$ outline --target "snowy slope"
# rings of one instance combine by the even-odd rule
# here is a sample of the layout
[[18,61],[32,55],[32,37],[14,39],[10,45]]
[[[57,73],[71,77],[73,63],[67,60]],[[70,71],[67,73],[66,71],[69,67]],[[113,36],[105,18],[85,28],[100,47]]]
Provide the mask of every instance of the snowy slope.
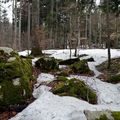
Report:
[[[79,54],[87,54],[91,57],[92,56],[95,60],[95,62],[93,62],[89,63],[89,67],[95,72],[95,76],[93,77],[82,76],[72,75],[69,77],[74,77],[78,78],[82,80],[87,84],[93,89],[97,92],[98,98],[98,105],[92,105],[87,102],[78,99],[73,97],[62,97],[55,95],[48,91],[51,89],[45,86],[41,86],[37,88],[35,88],[33,94],[37,99],[24,110],[13,118],[10,120],[87,120],[84,114],[84,110],[98,111],[103,110],[107,110],[120,111],[120,84],[113,85],[113,84],[103,82],[96,78],[100,73],[96,70],[95,65],[97,65],[101,63],[106,60],[107,60],[107,50],[104,50],[96,49],[94,50],[79,50]],[[69,50],[48,50],[43,52],[51,54],[51,57],[54,57],[60,59],[65,59],[69,58]],[[50,81],[54,80],[54,76],[47,74],[42,73],[38,78],[37,81],[38,81],[37,86],[41,83],[41,81]],[[119,57],[120,55],[120,51],[118,50],[111,50],[112,54],[112,58]]]

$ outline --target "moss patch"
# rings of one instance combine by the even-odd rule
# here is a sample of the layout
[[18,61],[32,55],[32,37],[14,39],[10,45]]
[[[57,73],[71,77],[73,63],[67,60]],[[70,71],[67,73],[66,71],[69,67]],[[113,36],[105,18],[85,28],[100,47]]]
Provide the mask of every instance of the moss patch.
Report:
[[58,63],[56,59],[52,57],[51,58],[45,57],[40,58],[37,62],[36,60],[35,67],[36,67],[40,69],[41,71],[48,72],[56,70],[60,69],[59,68],[59,67]]
[[91,70],[89,68],[86,60],[82,60],[78,62],[76,62],[70,66],[70,67],[74,73],[87,74],[92,74]]
[[105,114],[104,114],[100,116],[101,117],[94,120],[109,120]]
[[114,119],[115,120],[120,120],[120,112],[112,112],[112,116]]
[[74,78],[75,79],[70,79],[70,80],[65,77],[61,76],[62,77],[58,77],[56,81],[58,83],[52,88],[52,92],[55,94],[63,96],[70,96],[77,97],[77,98],[85,100],[89,102],[89,103],[96,104],[97,102],[97,97],[95,92],[93,92],[87,85],[86,86],[84,82]]
[[111,62],[111,67],[109,71],[109,75],[108,73],[107,66],[107,61],[106,61],[99,65],[97,67],[98,70],[103,73],[103,74],[98,77],[100,78],[107,82],[115,83],[119,83],[120,81],[120,73],[119,75],[120,71],[120,58],[115,58],[117,59],[112,59]]

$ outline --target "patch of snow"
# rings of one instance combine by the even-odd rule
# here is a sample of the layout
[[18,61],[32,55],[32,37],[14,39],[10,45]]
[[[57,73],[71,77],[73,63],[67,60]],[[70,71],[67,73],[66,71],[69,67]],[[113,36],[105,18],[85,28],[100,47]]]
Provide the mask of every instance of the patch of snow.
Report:
[[0,90],[2,87],[3,86],[0,86]]
[[16,57],[11,57],[6,61],[8,62],[12,62],[16,60]]
[[42,86],[39,88],[41,88],[40,95],[39,95],[37,100],[36,100],[20,113],[10,120],[87,120],[84,114],[84,110],[96,111],[108,110],[106,109],[113,110],[120,110],[120,108],[119,106],[103,105],[92,105],[86,102],[73,97],[67,97],[69,96],[63,97],[61,97],[53,94],[46,89],[43,89],[46,87]]
[[35,66],[35,62],[40,58],[36,58],[32,59],[32,65]]
[[59,65],[59,69],[63,69],[67,67],[66,65]]
[[12,48],[6,47],[0,47],[0,50],[2,50],[6,53],[10,54],[13,50]]
[[[77,78],[84,81],[90,88],[96,91],[98,98],[98,104],[96,105],[92,105],[85,101],[77,99],[78,98],[70,97],[66,96],[62,97],[55,95],[50,92],[50,88],[46,86],[39,86],[41,82],[54,80],[54,76],[52,75],[43,73],[39,75],[37,81],[38,83],[36,84],[37,88],[35,87],[33,94],[35,98],[38,98],[36,100],[20,113],[10,120],[87,120],[87,119],[84,113],[84,110],[97,111],[109,110],[116,111],[120,111],[120,84],[114,84],[103,82],[100,80],[96,78],[99,74],[102,74],[98,71],[97,71],[95,66],[107,60],[107,49],[88,49],[86,50],[79,50],[79,55],[84,54],[88,54],[89,57],[93,57],[95,61],[96,62],[88,62],[88,64],[91,70],[94,71],[95,75],[94,77],[90,77],[74,75],[71,75],[70,78]],[[69,50],[44,50],[44,53],[51,54],[51,57],[54,57],[58,59],[69,59]],[[120,50],[115,50],[111,49],[111,54],[112,58],[115,58],[120,57]],[[72,52],[72,58],[74,54],[74,53],[73,49]]]
[[29,56],[27,55],[31,54],[31,50],[27,50],[19,52],[19,55],[22,56]]
[[39,84],[43,82],[50,82],[54,80],[55,80],[55,79],[54,75],[46,73],[42,73],[38,76],[37,80],[37,84],[38,82]]
[[14,87],[15,86],[19,86],[20,84],[20,78],[17,78],[12,80],[13,82]]

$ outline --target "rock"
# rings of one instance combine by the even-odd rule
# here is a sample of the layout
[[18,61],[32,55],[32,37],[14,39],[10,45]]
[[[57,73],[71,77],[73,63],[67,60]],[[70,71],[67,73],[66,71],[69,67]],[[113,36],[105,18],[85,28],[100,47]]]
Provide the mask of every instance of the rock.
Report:
[[12,48],[4,47],[0,47],[0,50],[2,50],[6,53],[9,54],[14,51],[13,50]]
[[70,65],[76,63],[74,62],[79,62],[81,60],[78,58],[72,58],[74,59],[70,59],[64,60],[59,62],[59,65]]
[[97,102],[97,97],[95,92],[93,91],[86,85],[85,84],[84,82],[74,78],[72,79],[68,79],[65,77],[63,76],[61,76],[56,79],[58,80],[53,81],[50,83],[49,84],[50,88],[52,85],[52,87],[51,91],[55,94],[62,96],[71,96],[76,97],[80,99],[82,99],[89,102],[93,104],[96,104]]
[[15,61],[16,57],[10,57],[7,61],[7,62],[11,62]]
[[81,60],[78,62],[76,62],[70,66],[70,67],[74,73],[87,74],[91,74],[91,70],[89,69],[88,64],[86,60]]
[[92,57],[91,57],[87,59],[86,58],[87,62],[94,62],[94,58]]

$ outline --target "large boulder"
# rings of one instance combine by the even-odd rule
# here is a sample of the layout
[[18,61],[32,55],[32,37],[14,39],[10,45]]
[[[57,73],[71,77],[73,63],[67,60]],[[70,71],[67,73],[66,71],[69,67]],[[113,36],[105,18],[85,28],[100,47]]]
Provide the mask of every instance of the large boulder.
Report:
[[7,53],[4,49],[2,50],[1,48],[0,53],[0,110],[6,109],[7,108],[11,105],[15,105],[20,104],[30,97],[31,97],[32,93],[32,89],[30,84],[30,80],[32,80],[32,67],[31,60],[27,59],[24,59],[20,58],[18,54],[12,50],[8,52],[7,50]]

